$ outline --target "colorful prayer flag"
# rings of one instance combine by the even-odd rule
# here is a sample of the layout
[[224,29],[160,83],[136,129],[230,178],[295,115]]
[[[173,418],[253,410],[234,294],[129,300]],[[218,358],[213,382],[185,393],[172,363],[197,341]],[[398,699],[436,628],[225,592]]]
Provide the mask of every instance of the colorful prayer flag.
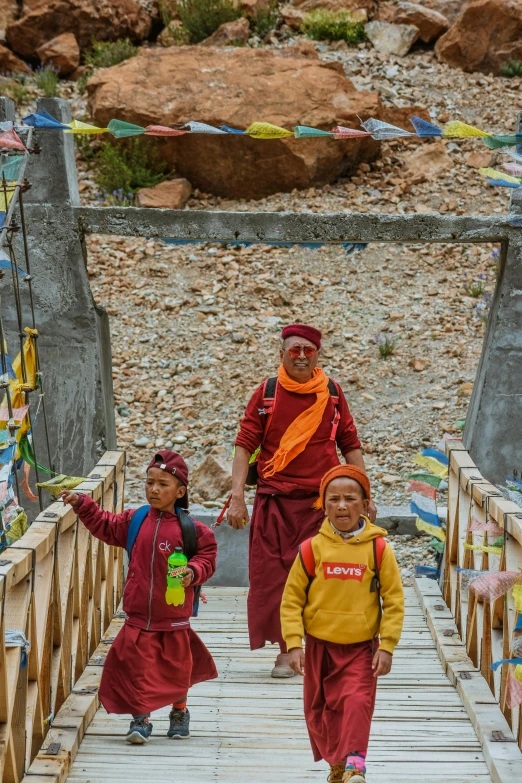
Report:
[[41,110],[36,113],[31,114],[24,118],[23,119],[24,124],[30,126],[43,129],[45,128],[52,129],[66,129],[70,126],[60,122],[53,117],[46,110]]
[[449,123],[444,127],[442,135],[444,137],[460,138],[473,137],[483,137],[492,136],[492,134],[483,131],[475,127],[459,121],[454,121]]
[[483,138],[483,141],[489,149],[498,149],[510,146],[514,146],[522,142],[522,135],[494,135]]
[[185,129],[176,129],[158,125],[148,125],[145,129],[145,135],[158,136],[178,136],[187,134],[189,131]]
[[417,116],[414,116],[409,119],[419,137],[438,137],[442,136],[442,130],[435,125]]
[[480,600],[492,602],[506,593],[515,583],[521,579],[522,575],[519,571],[503,571],[499,572],[489,572],[473,580],[469,586]]
[[69,128],[64,131],[65,133],[74,134],[103,134],[109,132],[109,128],[102,128],[86,123],[77,120],[73,120]]
[[25,146],[17,134],[14,130],[10,130],[0,134],[0,148],[15,149],[27,152],[27,150]]
[[362,127],[371,134],[372,138],[379,140],[393,139],[393,138],[414,136],[411,132],[385,122],[372,118],[371,118],[361,123]]
[[422,450],[422,455],[426,457],[431,457],[441,464],[447,466],[449,465],[449,460],[445,453],[437,449],[433,448],[426,448]]
[[490,554],[500,556],[502,553],[502,547],[487,546],[481,545],[473,545],[468,543],[464,543],[464,548],[471,551],[481,551]]
[[330,132],[321,130],[306,126],[295,126],[294,129],[295,138],[310,138],[323,136],[326,137],[331,137],[334,135]]
[[443,465],[436,459],[419,454],[413,458],[413,462],[429,470],[436,476],[442,479],[446,477],[448,473],[448,467]]
[[222,130],[213,126],[199,122],[191,121],[183,125],[183,129],[186,129],[192,133],[207,133],[221,135],[225,135],[225,132]]
[[423,482],[415,480],[411,481],[406,491],[409,492],[416,492],[429,498],[435,501],[437,494],[437,489],[430,484]]
[[239,135],[244,135],[245,131],[244,130],[236,129],[226,125],[223,125],[219,128],[226,133],[230,134]]
[[429,484],[437,489],[442,482],[442,478],[431,473],[426,472],[422,471],[417,471],[413,473],[408,475],[406,479],[413,481],[417,481]]
[[333,128],[331,132],[335,139],[339,140],[353,138],[369,137],[372,135],[367,131],[362,131],[359,129],[355,129],[343,126],[338,125]]
[[294,133],[278,126],[276,126],[270,123],[260,122],[255,122],[250,124],[248,128],[245,131],[245,135],[251,136],[252,138],[265,139],[276,139],[280,138],[293,137]]
[[117,138],[125,138],[140,135],[145,133],[145,129],[144,127],[118,120],[111,120],[108,124],[107,129],[111,134]]

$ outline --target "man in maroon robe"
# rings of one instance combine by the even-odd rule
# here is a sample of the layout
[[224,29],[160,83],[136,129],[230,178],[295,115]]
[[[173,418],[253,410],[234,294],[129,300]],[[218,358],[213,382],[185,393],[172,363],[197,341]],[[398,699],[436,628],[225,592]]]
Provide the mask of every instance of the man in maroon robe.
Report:
[[[342,390],[336,382],[334,386],[317,366],[322,332],[310,326],[294,324],[282,330],[281,364],[275,389],[274,402],[265,410],[267,388],[265,382],[257,389],[247,406],[235,444],[232,497],[227,517],[229,525],[240,530],[249,520],[244,493],[250,458],[259,447],[257,489],[250,526],[248,620],[251,650],[263,647],[266,642],[279,643],[280,651],[272,673],[272,677],[289,677],[295,674],[288,664],[287,650],[281,634],[280,603],[287,577],[301,542],[317,533],[325,514],[313,508],[322,476],[339,462],[337,447],[347,463],[364,469],[364,462],[355,425]],[[312,386],[318,393],[307,391]],[[374,506],[369,515],[375,516]]]

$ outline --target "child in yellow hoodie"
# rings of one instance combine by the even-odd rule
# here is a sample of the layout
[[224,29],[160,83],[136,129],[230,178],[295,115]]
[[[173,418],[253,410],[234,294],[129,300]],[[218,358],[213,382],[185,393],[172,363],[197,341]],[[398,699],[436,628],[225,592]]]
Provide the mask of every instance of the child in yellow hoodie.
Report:
[[[339,465],[328,472],[322,479],[317,507],[325,509],[326,517],[317,535],[303,543],[290,572],[281,603],[282,632],[290,657],[290,664],[296,673],[304,675],[304,711],[315,761],[325,759],[331,766],[329,783],[365,783],[365,761],[375,700],[377,678],[391,671],[392,655],[401,635],[404,613],[404,595],[399,571],[393,550],[384,540],[385,530],[372,524],[367,515],[370,498],[370,483],[365,471],[350,465]],[[306,653],[301,647],[306,636]]]

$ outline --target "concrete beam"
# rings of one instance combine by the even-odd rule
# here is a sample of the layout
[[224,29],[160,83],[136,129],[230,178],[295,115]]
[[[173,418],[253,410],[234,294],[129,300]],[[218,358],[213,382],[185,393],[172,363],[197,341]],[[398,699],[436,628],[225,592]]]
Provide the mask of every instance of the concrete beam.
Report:
[[231,212],[109,207],[74,207],[81,231],[85,233],[106,234],[214,242],[268,242],[272,241],[338,243],[350,242],[437,243],[457,243],[503,242],[522,233],[521,229],[510,226],[508,216],[451,216],[415,214],[400,215],[384,214],[346,214]]

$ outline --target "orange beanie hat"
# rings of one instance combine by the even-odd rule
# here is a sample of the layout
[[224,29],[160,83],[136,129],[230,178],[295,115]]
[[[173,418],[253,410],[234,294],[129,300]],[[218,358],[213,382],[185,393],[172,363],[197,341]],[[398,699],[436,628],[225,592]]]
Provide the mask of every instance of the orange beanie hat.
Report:
[[346,477],[355,480],[361,487],[366,499],[371,499],[371,492],[370,481],[364,470],[356,466],[344,464],[336,466],[328,471],[323,477],[320,484],[319,497],[314,504],[314,507],[318,509],[325,509],[325,495],[326,489],[329,483],[336,478],[341,477]]

